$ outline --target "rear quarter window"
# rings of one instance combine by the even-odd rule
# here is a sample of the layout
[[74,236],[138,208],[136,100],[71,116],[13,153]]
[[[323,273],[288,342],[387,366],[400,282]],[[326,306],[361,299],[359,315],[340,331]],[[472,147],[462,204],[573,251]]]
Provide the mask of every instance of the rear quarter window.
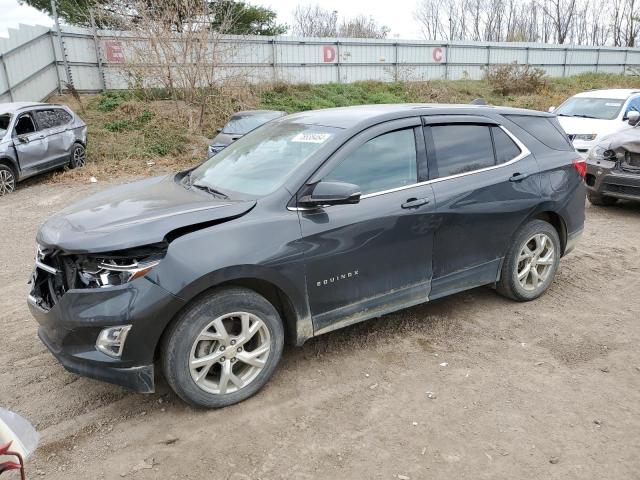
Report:
[[504,116],[517,125],[549,148],[562,151],[574,151],[573,147],[557,122],[554,118],[539,116],[517,115],[506,115]]

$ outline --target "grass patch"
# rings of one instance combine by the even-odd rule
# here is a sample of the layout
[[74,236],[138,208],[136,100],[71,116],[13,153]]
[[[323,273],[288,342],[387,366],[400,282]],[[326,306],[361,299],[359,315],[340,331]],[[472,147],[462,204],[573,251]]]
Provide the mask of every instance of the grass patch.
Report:
[[[566,78],[545,78],[544,83],[534,91],[519,94],[510,92],[503,94],[485,80],[439,80],[383,83],[371,81],[357,82],[352,84],[296,85],[281,83],[263,86],[240,85],[230,93],[210,96],[211,100],[201,120],[202,109],[179,101],[166,99],[167,92],[161,89],[142,91],[123,91],[83,97],[85,112],[82,116],[89,126],[88,163],[86,168],[58,174],[54,178],[124,175],[149,175],[178,170],[197,164],[206,158],[206,144],[233,111],[255,108],[282,110],[290,113],[306,110],[364,104],[401,103],[467,103],[482,96],[489,104],[525,108],[545,111],[552,105],[556,106],[572,95],[581,91],[600,88],[639,88],[639,77],[590,73]],[[51,101],[67,104],[77,112],[82,111],[71,96],[62,96]]]

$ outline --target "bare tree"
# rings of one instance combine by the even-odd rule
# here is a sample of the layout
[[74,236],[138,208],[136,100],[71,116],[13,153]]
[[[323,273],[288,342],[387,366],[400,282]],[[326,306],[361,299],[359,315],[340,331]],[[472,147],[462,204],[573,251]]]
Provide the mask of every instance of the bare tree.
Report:
[[334,36],[357,38],[386,38],[390,30],[387,26],[378,24],[373,18],[360,15],[353,18],[345,18],[339,22],[337,11],[330,11],[318,5],[300,5],[293,11],[294,22],[292,28],[294,34],[300,36],[327,37],[336,37]]
[[337,11],[330,11],[323,8],[318,5],[298,5],[293,13],[294,20],[292,30],[295,35],[309,37],[332,37],[337,35],[338,29],[338,15]]

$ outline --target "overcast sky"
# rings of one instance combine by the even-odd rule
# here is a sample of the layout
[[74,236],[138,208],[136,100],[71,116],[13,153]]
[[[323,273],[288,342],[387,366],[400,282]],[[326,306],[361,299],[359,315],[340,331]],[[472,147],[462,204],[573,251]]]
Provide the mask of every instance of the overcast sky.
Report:
[[[248,0],[252,4],[268,6],[278,13],[279,22],[291,25],[292,21],[292,13],[297,4],[320,4],[326,9],[338,11],[340,16],[352,17],[358,14],[364,14],[372,17],[378,22],[391,28],[390,37],[396,37],[408,39],[417,39],[421,38],[419,27],[413,18],[413,11],[415,10],[416,0],[395,0],[391,2],[376,0],[324,0],[320,1],[278,0]],[[49,26],[53,24],[52,20],[42,13],[30,7],[23,5],[19,5],[17,0],[0,0],[0,35],[6,35],[7,28],[16,27],[19,23],[44,25]]]

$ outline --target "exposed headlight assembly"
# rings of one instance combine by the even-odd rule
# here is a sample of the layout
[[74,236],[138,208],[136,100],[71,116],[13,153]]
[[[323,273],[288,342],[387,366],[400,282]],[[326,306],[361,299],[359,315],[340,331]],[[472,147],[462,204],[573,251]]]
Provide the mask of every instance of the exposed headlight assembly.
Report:
[[574,140],[591,141],[595,139],[597,135],[597,134],[593,133],[595,134],[577,134],[574,136]]
[[157,249],[139,249],[138,251],[122,252],[120,254],[90,255],[79,257],[76,261],[77,277],[76,288],[95,288],[122,285],[144,276],[160,263],[165,252]]
[[616,154],[613,150],[607,149],[601,146],[597,145],[590,149],[587,156],[587,160],[601,160],[616,161],[617,159]]

